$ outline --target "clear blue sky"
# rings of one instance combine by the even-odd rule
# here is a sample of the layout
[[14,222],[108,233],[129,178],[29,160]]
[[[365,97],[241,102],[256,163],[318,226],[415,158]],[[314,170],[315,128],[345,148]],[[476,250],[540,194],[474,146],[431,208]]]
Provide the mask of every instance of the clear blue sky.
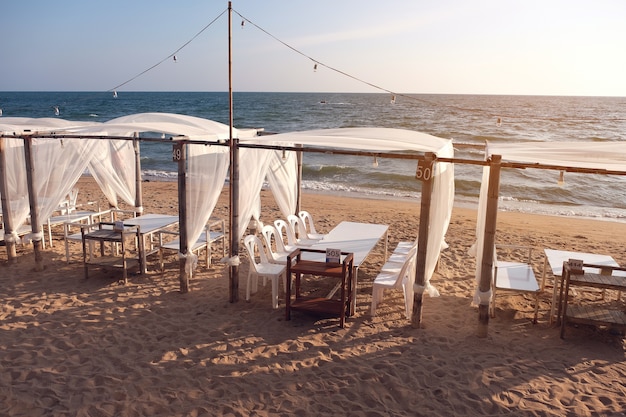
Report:
[[[466,0],[370,0],[233,0],[233,91],[378,92],[373,87],[324,67],[329,66],[366,82],[399,93],[500,94],[626,96],[626,0],[579,1],[575,0],[474,1]],[[106,91],[126,82],[173,53],[228,8],[227,0],[110,0],[104,1],[64,0],[1,0],[0,5],[0,91]],[[166,61],[122,87],[118,91],[228,91],[227,18],[224,14],[173,58]],[[256,25],[305,55],[301,55],[265,34]],[[241,16],[254,23],[241,27]],[[316,72],[309,57],[320,63]]]

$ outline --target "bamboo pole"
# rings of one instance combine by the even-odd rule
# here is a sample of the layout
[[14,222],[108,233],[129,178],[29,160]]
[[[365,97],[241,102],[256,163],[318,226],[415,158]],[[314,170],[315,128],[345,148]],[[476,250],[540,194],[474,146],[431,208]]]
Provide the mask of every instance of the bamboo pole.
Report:
[[238,259],[239,247],[239,242],[238,238],[239,230],[238,224],[239,216],[239,191],[238,187],[239,183],[239,177],[238,162],[239,154],[238,141],[233,136],[233,102],[232,79],[232,8],[231,0],[228,3],[228,44],[229,100],[229,117],[230,173],[230,255],[231,260],[229,271],[229,301],[232,303],[239,301],[239,271],[238,264],[234,259]]
[[135,180],[136,184],[135,197],[135,207],[143,210],[142,195],[142,176],[141,172],[140,151],[139,141],[137,133],[134,133],[133,145],[135,156]]
[[[497,220],[499,188],[501,165],[501,155],[492,155],[490,159],[490,169],[488,187],[488,195],[485,213],[485,220],[484,241],[481,264],[481,274],[478,288],[481,293],[486,293],[490,291],[493,277],[493,261],[495,246],[495,239]],[[489,320],[489,300],[481,300],[478,309],[479,314],[478,333],[478,337],[482,338],[487,337]]]
[[429,229],[431,200],[432,194],[433,173],[434,161],[436,156],[432,153],[426,153],[424,159],[419,161],[416,174],[416,178],[422,180],[421,197],[420,217],[418,237],[418,248],[416,262],[416,279],[415,283],[421,290],[414,292],[414,299],[411,323],[413,328],[420,328],[422,319],[423,297],[423,289],[425,285],[426,263]]
[[185,293],[189,292],[189,278],[192,272],[186,273],[186,265],[188,253],[187,236],[187,210],[186,187],[187,165],[187,145],[182,143],[174,144],[174,154],[178,163],[178,193],[179,227],[179,253],[186,256],[179,258],[179,278],[180,292]]
[[[296,212],[295,214],[297,215],[301,209],[301,205],[302,189],[301,191],[302,183],[302,171],[303,157],[303,153],[301,150],[296,152],[297,160],[297,185]],[[295,145],[298,147],[302,147],[302,145]]]
[[35,271],[44,271],[42,251],[43,238],[42,229],[39,218],[38,205],[38,199],[34,185],[34,159],[32,151],[32,138],[25,135],[24,140],[25,162],[26,166],[27,182],[29,197],[31,224],[32,233],[35,237],[33,240],[33,246],[35,257]]
[[13,264],[17,262],[16,243],[11,233],[13,232],[12,216],[9,202],[6,172],[6,143],[5,138],[0,138],[0,191],[3,223],[5,234],[4,239],[7,252],[8,263]]

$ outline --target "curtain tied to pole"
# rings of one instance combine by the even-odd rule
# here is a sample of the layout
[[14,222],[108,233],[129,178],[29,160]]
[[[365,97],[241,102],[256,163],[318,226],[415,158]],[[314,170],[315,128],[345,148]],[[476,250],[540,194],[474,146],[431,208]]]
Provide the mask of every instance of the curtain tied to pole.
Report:
[[198,262],[198,256],[197,256],[190,251],[185,254],[184,254],[180,252],[178,253],[179,259],[185,259],[185,273],[189,275],[190,274],[194,271],[197,266]]

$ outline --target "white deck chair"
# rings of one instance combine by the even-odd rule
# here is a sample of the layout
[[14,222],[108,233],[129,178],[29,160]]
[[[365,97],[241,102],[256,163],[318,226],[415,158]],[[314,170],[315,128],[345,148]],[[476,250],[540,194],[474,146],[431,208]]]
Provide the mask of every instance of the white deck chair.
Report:
[[262,227],[262,233],[266,248],[271,262],[286,265],[287,259],[291,252],[287,251],[280,233],[273,224],[267,224]]
[[261,277],[264,279],[264,284],[267,278],[271,279],[272,285],[272,305],[274,309],[278,308],[278,299],[279,301],[278,290],[279,281],[282,277],[284,287],[286,284],[286,266],[269,262],[269,260],[261,241],[256,235],[249,235],[244,238],[244,244],[248,253],[250,262],[246,288],[246,300],[250,300],[250,294],[256,292],[258,288],[258,278]]
[[394,263],[387,268],[382,269],[373,282],[372,289],[371,315],[375,317],[377,305],[383,300],[384,289],[403,289],[405,309],[405,315],[407,319],[411,319],[413,304],[413,300],[412,293],[407,292],[407,287],[414,285],[415,275],[415,266],[417,250],[416,248],[410,251],[405,259],[404,263],[400,264]]
[[295,238],[296,245],[301,246],[310,246],[318,242],[320,239],[310,239],[308,236],[305,225],[301,218],[296,215],[290,214],[287,218],[290,227]]
[[[504,290],[535,293],[535,309],[533,322],[536,323],[538,312],[538,302],[540,289],[531,264],[532,247],[513,245],[499,245],[494,248],[494,260],[493,265],[494,269],[492,287],[492,300],[490,304],[490,309],[491,317],[495,317],[495,309],[496,295],[499,290]],[[524,262],[516,261],[505,261],[498,259],[497,250],[509,251],[508,256],[512,257],[521,258],[523,254]]]
[[[298,248],[296,239],[294,234],[291,228],[287,222],[281,219],[279,219],[274,221],[274,225],[278,231],[280,236],[283,241],[283,245],[288,252],[292,252]],[[285,243],[285,236],[287,239],[287,243]]]
[[321,233],[317,232],[312,215],[307,211],[300,211],[298,214],[307,229],[307,235],[309,239],[321,240],[325,235]]

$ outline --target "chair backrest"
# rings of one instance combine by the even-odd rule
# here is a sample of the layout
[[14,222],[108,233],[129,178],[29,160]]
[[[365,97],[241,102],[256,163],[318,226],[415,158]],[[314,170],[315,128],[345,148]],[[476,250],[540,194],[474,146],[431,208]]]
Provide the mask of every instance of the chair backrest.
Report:
[[313,219],[311,215],[308,211],[300,211],[298,214],[299,216],[302,220],[305,225],[305,227],[308,227],[309,232],[313,234],[317,234],[318,233],[316,230]]
[[397,280],[394,286],[398,287],[402,285],[406,276],[411,276],[411,274],[415,274],[415,267],[416,262],[417,248],[413,246],[407,255],[406,259],[401,268],[399,272]]
[[[256,269],[257,264],[269,263],[268,257],[266,252],[261,241],[257,236],[253,235],[247,235],[244,239],[244,245],[248,253],[251,265]],[[257,261],[256,255],[258,255],[260,261]]]
[[273,224],[263,225],[262,234],[268,251],[275,253],[287,253],[282,237],[279,232]]
[[287,218],[293,232],[296,237],[302,239],[308,239],[308,234],[305,225],[301,218],[293,214],[289,214]]
[[280,235],[282,240],[284,235],[286,236],[288,245],[292,246],[296,246],[297,242],[293,230],[287,222],[281,219],[279,219],[274,221],[274,224]]

